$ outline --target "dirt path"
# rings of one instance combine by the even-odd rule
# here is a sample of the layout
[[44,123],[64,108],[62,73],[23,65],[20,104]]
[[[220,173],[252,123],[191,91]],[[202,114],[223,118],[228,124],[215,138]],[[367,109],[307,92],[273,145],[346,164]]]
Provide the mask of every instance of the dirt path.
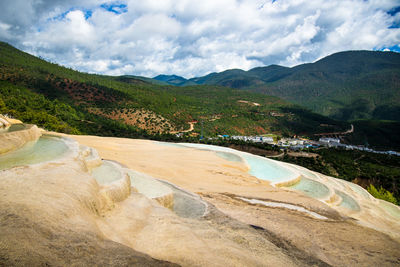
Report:
[[188,123],[190,126],[191,127],[187,130],[177,131],[172,131],[170,132],[171,134],[184,133],[190,132],[194,130],[194,126],[195,122],[189,122]]
[[344,132],[337,132],[329,133],[325,133],[313,134],[316,136],[334,135],[344,135],[349,134],[354,132],[354,126],[355,125],[351,124],[351,128],[348,130]]

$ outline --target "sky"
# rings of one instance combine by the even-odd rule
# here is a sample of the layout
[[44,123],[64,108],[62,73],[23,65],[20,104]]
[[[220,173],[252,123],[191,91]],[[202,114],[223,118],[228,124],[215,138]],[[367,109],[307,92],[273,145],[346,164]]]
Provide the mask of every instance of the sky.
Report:
[[152,77],[161,74],[174,74],[189,78],[234,68],[247,70],[255,67],[277,64],[289,67],[308,62],[312,62],[336,52],[348,50],[387,50],[400,52],[400,0],[212,0],[123,0],[119,1],[79,0],[0,0],[0,40],[7,42],[22,50],[56,63],[84,72],[114,75],[137,75]]

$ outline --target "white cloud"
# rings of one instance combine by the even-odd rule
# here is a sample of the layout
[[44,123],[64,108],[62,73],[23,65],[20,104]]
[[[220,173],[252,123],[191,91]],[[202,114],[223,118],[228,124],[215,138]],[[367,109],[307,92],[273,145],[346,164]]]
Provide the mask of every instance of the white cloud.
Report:
[[187,0],[107,1],[103,7],[95,0],[86,1],[70,0],[15,0],[8,3],[0,2],[0,38],[30,52],[79,70],[116,75],[129,74],[152,76],[162,73],[181,75],[187,77],[204,75],[210,72],[234,68],[247,69],[261,65],[278,64],[289,66],[305,62],[309,62],[338,51],[366,49],[382,49],[393,47],[400,44],[400,29],[392,26],[400,23],[400,13],[388,14],[396,5],[397,0],[328,0],[279,0],[275,1],[259,0],[214,0],[192,1]]

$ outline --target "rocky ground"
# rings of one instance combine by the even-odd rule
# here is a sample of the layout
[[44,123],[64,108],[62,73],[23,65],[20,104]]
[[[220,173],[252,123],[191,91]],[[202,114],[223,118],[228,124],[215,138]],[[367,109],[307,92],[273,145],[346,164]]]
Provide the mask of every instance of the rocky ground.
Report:
[[371,229],[357,225],[353,220],[339,217],[330,217],[329,220],[317,220],[301,214],[295,211],[291,212],[280,208],[271,208],[260,205],[250,205],[243,201],[237,199],[236,196],[223,194],[202,194],[204,199],[214,204],[221,212],[246,224],[251,225],[275,244],[280,247],[284,248],[295,257],[305,257],[306,260],[317,259],[326,264],[334,266],[393,266],[400,263],[399,242],[387,235]]

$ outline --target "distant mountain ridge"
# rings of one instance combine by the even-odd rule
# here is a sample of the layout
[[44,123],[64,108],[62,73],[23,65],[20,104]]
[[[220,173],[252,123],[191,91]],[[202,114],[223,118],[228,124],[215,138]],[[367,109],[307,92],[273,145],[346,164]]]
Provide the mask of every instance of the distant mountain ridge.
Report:
[[188,81],[188,80],[180,76],[174,75],[159,75],[153,78],[154,79],[160,81],[165,82],[171,85],[180,86],[184,84],[187,85]]
[[184,86],[188,84],[199,84],[218,85],[276,96],[311,109],[318,113],[342,120],[367,119],[400,120],[400,53],[375,51],[346,51],[333,54],[312,63],[303,64],[290,68],[277,65],[272,65],[264,67],[259,67],[246,71],[238,69],[227,70],[219,73],[212,73],[205,76],[190,79],[183,83],[181,78],[179,86]]

